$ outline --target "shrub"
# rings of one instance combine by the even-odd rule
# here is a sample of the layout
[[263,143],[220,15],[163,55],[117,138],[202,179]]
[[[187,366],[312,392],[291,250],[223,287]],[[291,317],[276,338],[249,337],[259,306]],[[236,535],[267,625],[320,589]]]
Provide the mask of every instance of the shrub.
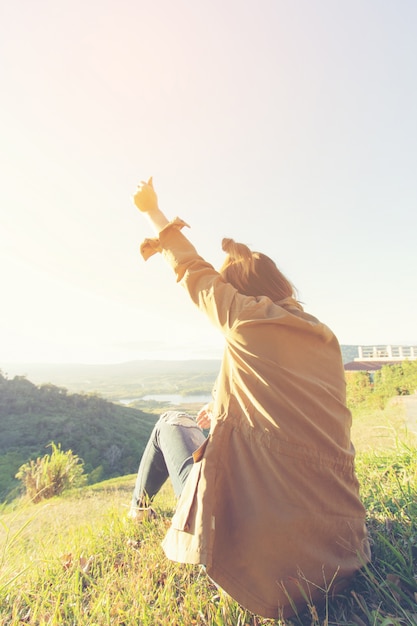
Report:
[[356,372],[347,372],[346,378],[347,388],[347,400],[349,408],[354,408],[365,405],[369,408],[375,408],[384,409],[388,401],[395,396],[412,394],[416,392],[417,388],[417,360],[412,361],[406,361],[396,364],[389,364],[385,365],[379,370],[372,373],[360,371]]
[[52,442],[50,445],[52,453],[28,462],[21,466],[16,474],[16,478],[22,482],[29,497],[34,503],[59,495],[65,490],[71,487],[80,486],[85,483],[85,478],[83,465],[83,461],[70,450],[65,452],[61,450],[60,444],[57,445]]
[[360,371],[355,372],[349,372],[346,377],[347,387],[347,403],[350,408],[356,407],[368,400],[372,393],[372,382],[368,372]]

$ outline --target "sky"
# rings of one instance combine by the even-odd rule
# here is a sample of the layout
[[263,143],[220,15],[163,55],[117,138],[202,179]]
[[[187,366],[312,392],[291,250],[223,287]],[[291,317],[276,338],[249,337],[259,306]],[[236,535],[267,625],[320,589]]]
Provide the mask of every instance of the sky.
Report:
[[153,233],[130,199],[138,183],[152,175],[161,207],[169,218],[180,216],[192,227],[186,233],[204,258],[218,268],[222,262],[221,239],[229,236],[271,256],[296,287],[304,308],[330,326],[342,344],[417,344],[417,80],[417,3],[413,0],[177,0],[36,0],[16,0],[0,4],[0,256],[1,278],[0,327],[0,369],[7,363],[113,363],[141,359],[221,358],[222,338],[190,301],[159,254],[145,263],[138,252],[141,241]]

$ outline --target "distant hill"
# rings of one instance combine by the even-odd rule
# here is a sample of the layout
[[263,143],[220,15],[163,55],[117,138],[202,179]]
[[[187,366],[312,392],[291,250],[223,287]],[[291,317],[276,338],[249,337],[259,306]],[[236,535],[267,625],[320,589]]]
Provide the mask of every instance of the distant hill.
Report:
[[[8,364],[0,365],[1,369],[10,376],[24,376],[37,384],[51,383],[63,387],[73,392],[97,393],[108,399],[116,400],[150,394],[173,393],[193,394],[200,393],[210,393],[220,367],[220,360],[189,360],[177,361],[140,360],[123,363],[91,365],[85,364]],[[341,345],[343,363],[348,363],[358,356],[358,345]]]
[[344,364],[348,363],[352,361],[356,358],[358,357],[358,350],[359,346],[357,345],[341,345],[342,356],[343,362]]
[[163,361],[144,360],[113,364],[7,364],[0,366],[9,377],[17,375],[26,377],[37,384],[50,383],[61,386],[73,392],[96,393],[108,399],[117,400],[151,394],[172,393],[194,394],[199,393],[210,393],[219,369],[220,361],[216,360],[205,360]]
[[91,482],[136,472],[141,457],[157,416],[135,409],[114,404],[96,395],[68,394],[66,389],[50,384],[38,386],[21,376],[9,379],[0,374],[0,502],[17,483],[13,478],[21,464],[51,451],[47,447],[50,442],[60,443],[64,451],[70,449],[82,459]]

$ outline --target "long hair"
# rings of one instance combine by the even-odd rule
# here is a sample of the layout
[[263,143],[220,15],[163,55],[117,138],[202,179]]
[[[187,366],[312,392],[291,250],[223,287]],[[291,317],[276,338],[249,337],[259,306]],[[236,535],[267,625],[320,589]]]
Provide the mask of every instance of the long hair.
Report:
[[271,258],[259,252],[252,252],[245,244],[239,243],[229,238],[223,238],[222,243],[222,249],[226,252],[227,256],[219,272],[225,280],[230,283],[242,294],[250,296],[268,296],[273,302],[281,302],[287,300],[297,306],[295,287],[282,273]]

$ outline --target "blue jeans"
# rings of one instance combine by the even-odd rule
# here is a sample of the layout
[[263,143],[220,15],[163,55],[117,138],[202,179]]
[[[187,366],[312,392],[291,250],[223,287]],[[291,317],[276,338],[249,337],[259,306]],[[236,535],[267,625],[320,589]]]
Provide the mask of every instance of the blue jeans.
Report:
[[180,496],[194,461],[192,455],[204,442],[206,438],[202,430],[192,417],[183,412],[175,411],[167,411],[161,415],[154,428],[144,452],[139,467],[136,482],[132,498],[132,507],[146,507],[158,492],[169,476],[170,477],[176,496]]

